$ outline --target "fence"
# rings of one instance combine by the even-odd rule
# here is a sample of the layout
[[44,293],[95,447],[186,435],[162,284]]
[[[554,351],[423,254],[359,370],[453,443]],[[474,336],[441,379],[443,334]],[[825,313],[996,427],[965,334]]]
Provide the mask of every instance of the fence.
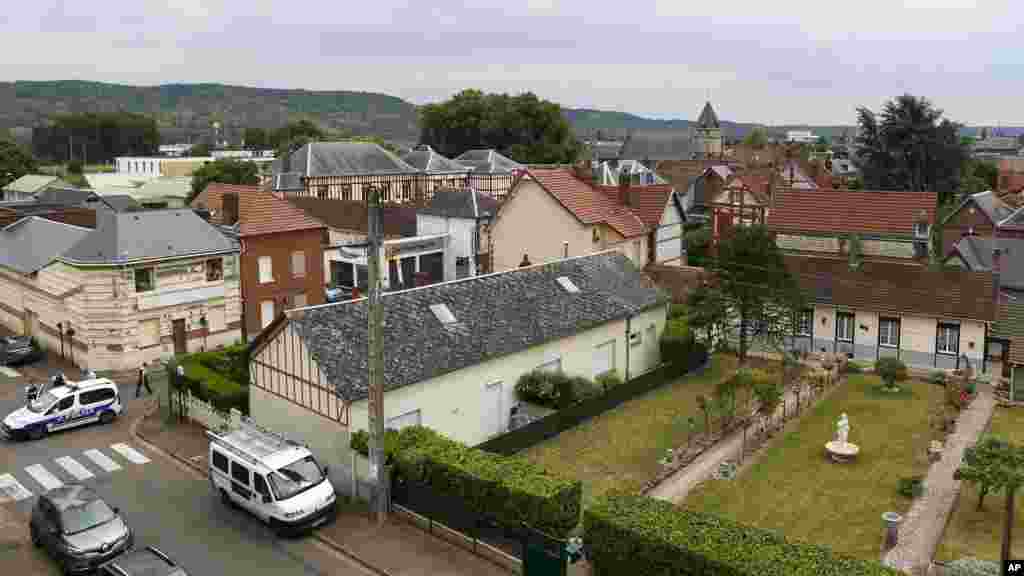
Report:
[[614,408],[633,398],[646,393],[676,378],[682,372],[688,373],[705,366],[708,360],[708,350],[699,344],[688,356],[672,364],[663,365],[659,368],[627,382],[612,388],[599,396],[560,410],[524,426],[491,439],[475,447],[475,448],[502,455],[511,455],[555,436],[591,418]]
[[205,427],[214,430],[233,425],[234,421],[232,417],[233,413],[242,414],[236,408],[224,412],[208,402],[192,394],[190,390],[186,388],[177,390],[169,388],[171,412],[181,418],[187,418],[199,423]]

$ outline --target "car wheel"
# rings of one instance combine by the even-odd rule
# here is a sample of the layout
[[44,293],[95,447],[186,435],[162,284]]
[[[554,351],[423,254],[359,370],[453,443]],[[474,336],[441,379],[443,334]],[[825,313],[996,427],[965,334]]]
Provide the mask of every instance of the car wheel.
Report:
[[111,423],[114,419],[114,413],[110,411],[106,411],[101,414],[99,420],[100,424],[106,425]]
[[220,488],[220,495],[222,503],[227,507],[232,508],[236,507],[234,503],[228,494],[226,490]]
[[41,439],[46,435],[46,431],[45,426],[40,425],[32,428],[28,431],[28,435],[29,439],[33,440],[37,440]]

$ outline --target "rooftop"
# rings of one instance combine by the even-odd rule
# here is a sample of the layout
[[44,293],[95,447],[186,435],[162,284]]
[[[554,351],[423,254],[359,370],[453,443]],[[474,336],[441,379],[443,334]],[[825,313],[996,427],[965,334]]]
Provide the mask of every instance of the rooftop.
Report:
[[92,232],[89,228],[74,226],[35,216],[28,216],[4,227],[0,232],[0,266],[6,267],[22,274],[30,274],[43,268]]
[[466,173],[471,169],[436,152],[429,146],[424,145],[416,148],[401,157],[403,161],[412,166],[418,170],[428,173]]
[[684,160],[692,159],[703,150],[694,139],[690,129],[638,129],[630,133],[619,152],[619,159],[629,159],[641,161]]
[[[289,196],[285,199],[293,205],[300,208],[330,228],[336,230],[366,234],[368,229],[368,212],[367,205],[361,201],[333,199],[323,199],[306,196]],[[409,205],[389,205],[382,206],[383,233],[385,237],[396,237],[415,236],[417,232],[416,207]]]
[[833,234],[853,233],[869,235],[884,235],[913,236],[915,224],[923,218],[929,223],[934,223],[937,206],[937,195],[933,192],[895,191],[873,191],[823,188],[811,190],[780,188],[774,192],[774,203],[768,215],[768,227],[776,231],[794,231]]
[[418,172],[416,168],[410,165],[394,154],[375,143],[339,141],[340,142],[310,142],[286,157],[273,162],[274,189],[291,189],[301,186],[301,177],[410,174]]
[[647,233],[647,226],[629,207],[622,204],[606,192],[600,190],[576,177],[572,170],[563,168],[556,169],[529,169],[527,174],[557,200],[583,224],[595,224],[602,223],[611,227],[625,238],[631,238]]
[[306,211],[267,191],[256,190],[239,196],[239,236],[242,237],[326,228],[325,224]]
[[963,237],[954,245],[954,250],[959,253],[970,271],[992,271],[993,263],[993,250],[996,246],[1001,250],[1000,267],[1000,286],[1024,291],[1024,239],[981,237],[972,235]]
[[420,214],[440,216],[449,218],[470,219],[483,218],[495,215],[501,203],[490,196],[481,193],[471,188],[446,188],[436,190],[431,200],[425,207],[418,210]]
[[49,185],[54,184],[60,180],[56,176],[35,174],[28,174],[20,177],[3,187],[3,190],[27,194],[33,194]]
[[454,161],[471,169],[473,174],[510,174],[514,171],[523,167],[522,165],[492,149],[475,149],[464,152],[454,159]]
[[218,224],[223,223],[223,198],[225,194],[235,194],[239,199],[240,205],[244,196],[259,192],[261,187],[250,185],[240,185],[217,183],[211,182],[193,199],[190,205],[193,208],[205,208],[210,210],[210,222]]

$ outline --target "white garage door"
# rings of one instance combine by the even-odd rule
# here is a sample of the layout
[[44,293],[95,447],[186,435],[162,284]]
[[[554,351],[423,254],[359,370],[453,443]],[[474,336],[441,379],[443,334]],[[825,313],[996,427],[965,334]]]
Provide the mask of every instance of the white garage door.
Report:
[[386,421],[385,428],[388,429],[401,430],[407,427],[414,426],[419,426],[421,423],[421,411],[417,409],[389,419]]
[[593,375],[596,377],[611,371],[615,369],[615,340],[601,344],[595,347],[593,358]]

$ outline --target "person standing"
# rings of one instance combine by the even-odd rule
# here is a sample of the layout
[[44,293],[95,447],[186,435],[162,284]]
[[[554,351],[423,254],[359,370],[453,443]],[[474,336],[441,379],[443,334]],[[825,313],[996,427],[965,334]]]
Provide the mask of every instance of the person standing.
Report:
[[145,361],[139,369],[138,380],[136,391],[136,398],[140,397],[143,386],[151,396],[153,393],[148,380],[148,375],[146,372],[146,365]]

